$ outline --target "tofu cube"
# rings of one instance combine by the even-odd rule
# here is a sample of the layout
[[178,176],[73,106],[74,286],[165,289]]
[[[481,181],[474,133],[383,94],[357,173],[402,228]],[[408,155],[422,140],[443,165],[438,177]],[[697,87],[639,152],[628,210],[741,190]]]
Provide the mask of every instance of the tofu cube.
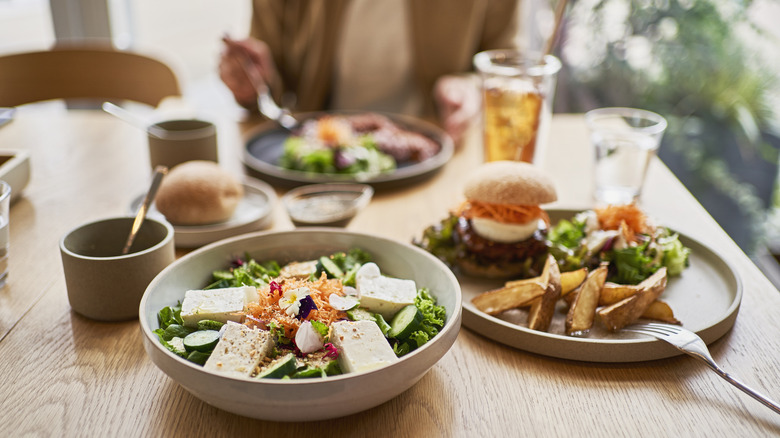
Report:
[[360,306],[372,312],[381,314],[388,322],[402,308],[410,304],[414,304],[417,293],[416,283],[412,280],[393,278],[381,275],[378,266],[373,263],[367,263],[360,268],[356,275],[356,287],[360,296]]
[[232,377],[240,377],[249,378],[259,364],[271,351],[274,345],[272,337],[268,331],[257,328],[250,328],[244,325],[233,322],[228,322],[218,343],[204,366],[206,370]]
[[229,321],[242,322],[244,317],[243,313],[245,306],[251,302],[258,302],[259,298],[256,288],[251,286],[206,290],[190,290],[186,292],[182,305],[181,316],[185,326],[196,327],[199,320],[213,320],[225,323]]
[[341,321],[331,324],[330,340],[339,352],[338,361],[340,368],[346,373],[366,371],[392,364],[399,360],[389,343],[382,333],[377,324],[372,321],[363,320],[359,321]]

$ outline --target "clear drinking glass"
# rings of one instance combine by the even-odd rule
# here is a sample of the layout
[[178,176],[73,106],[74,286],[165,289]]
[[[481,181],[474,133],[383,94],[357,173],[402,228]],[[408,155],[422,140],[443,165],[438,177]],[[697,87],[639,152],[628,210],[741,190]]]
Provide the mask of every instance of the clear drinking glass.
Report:
[[655,155],[667,125],[666,119],[656,113],[639,109],[614,107],[616,108],[601,108],[587,112],[585,116],[595,153],[595,198],[598,203],[616,205],[633,203],[639,199],[651,158]]
[[483,104],[484,142],[485,161],[510,160],[538,163],[541,155],[539,149],[545,144],[552,112],[552,105],[558,72],[561,67],[560,61],[552,55],[541,56],[537,53],[525,53],[514,50],[491,50],[478,53],[474,57],[473,62],[482,79]]
[[10,237],[9,228],[11,188],[9,184],[4,181],[0,181],[0,288],[6,284],[8,273],[8,252]]

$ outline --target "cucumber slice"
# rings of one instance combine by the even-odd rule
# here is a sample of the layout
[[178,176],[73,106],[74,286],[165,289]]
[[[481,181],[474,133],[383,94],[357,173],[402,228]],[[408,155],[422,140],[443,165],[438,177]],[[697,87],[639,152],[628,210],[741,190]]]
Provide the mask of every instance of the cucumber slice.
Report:
[[281,379],[295,372],[297,368],[297,362],[294,353],[288,353],[288,354],[273,361],[256,376],[257,379],[266,378]]
[[380,329],[383,334],[387,337],[389,332],[391,329],[390,323],[389,325],[381,314],[378,313],[373,315],[374,317],[374,321],[376,322]]
[[423,315],[415,305],[411,304],[404,307],[396,313],[390,323],[390,329],[387,334],[387,338],[404,339],[409,337],[414,331],[418,330],[423,319]]
[[327,274],[329,278],[340,278],[344,276],[344,272],[339,268],[333,260],[326,256],[322,256],[319,260],[319,264],[320,263]]
[[323,369],[325,373],[327,376],[336,375],[342,374],[342,371],[339,365],[337,360],[331,360]]
[[219,321],[209,320],[202,320],[197,322],[197,326],[198,330],[220,330],[224,323]]
[[320,368],[310,366],[302,370],[296,372],[290,376],[293,379],[320,378],[323,378],[327,376],[324,370]]
[[197,351],[205,352],[213,349],[219,341],[220,336],[219,331],[213,330],[201,330],[189,334],[184,338],[183,343],[185,348],[188,352]]
[[358,321],[362,320],[375,321],[374,314],[362,308],[357,307],[346,311],[348,318],[353,321]]
[[187,356],[187,360],[196,363],[200,365],[204,365],[210,356],[212,354],[205,352],[197,351],[193,351]]

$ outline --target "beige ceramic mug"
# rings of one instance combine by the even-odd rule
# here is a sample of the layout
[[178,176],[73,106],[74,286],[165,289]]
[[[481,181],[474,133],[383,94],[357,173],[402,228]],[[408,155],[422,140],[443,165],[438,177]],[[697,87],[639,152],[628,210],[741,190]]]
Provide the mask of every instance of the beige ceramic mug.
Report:
[[159,122],[149,126],[147,132],[151,167],[164,166],[171,168],[183,162],[197,160],[218,161],[218,150],[216,126],[209,121],[194,119],[182,119],[180,120],[171,120]]
[[175,260],[174,229],[169,223],[151,218],[145,219],[127,255],[121,253],[133,222],[134,217],[119,217],[100,220],[80,226],[66,233],[60,242],[60,248],[69,302],[74,311],[88,318],[105,321],[119,321],[137,318],[141,299],[147,286],[157,274]]

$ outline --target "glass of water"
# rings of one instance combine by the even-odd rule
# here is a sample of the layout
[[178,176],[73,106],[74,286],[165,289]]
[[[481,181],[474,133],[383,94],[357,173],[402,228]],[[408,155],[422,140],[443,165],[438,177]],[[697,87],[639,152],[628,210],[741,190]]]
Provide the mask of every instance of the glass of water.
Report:
[[0,287],[5,286],[7,280],[8,270],[8,258],[9,234],[9,223],[11,188],[9,184],[4,181],[0,180]]
[[655,154],[667,125],[666,119],[656,113],[639,109],[614,107],[616,108],[602,108],[586,112],[585,119],[590,131],[591,141],[595,150],[595,198],[598,203],[614,205],[634,203],[640,195],[650,161]]

